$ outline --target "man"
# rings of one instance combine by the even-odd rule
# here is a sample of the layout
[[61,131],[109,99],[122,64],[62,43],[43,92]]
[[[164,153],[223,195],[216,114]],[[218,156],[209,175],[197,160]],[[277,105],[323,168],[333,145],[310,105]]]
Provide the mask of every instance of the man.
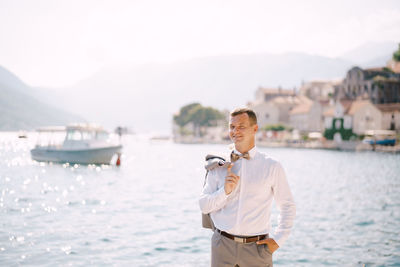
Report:
[[[229,133],[230,137],[234,144],[234,149],[231,155],[232,164],[227,168],[217,168],[209,172],[206,183],[200,197],[199,202],[202,213],[209,214],[216,228],[212,237],[211,254],[211,266],[238,266],[242,267],[259,266],[272,266],[272,253],[282,246],[289,235],[296,214],[294,201],[283,169],[280,163],[257,151],[255,144],[255,136],[258,129],[256,114],[249,108],[240,108],[235,110],[230,114]],[[278,220],[278,225],[274,232],[273,237],[270,231],[270,221],[271,205],[274,198],[280,213]]]

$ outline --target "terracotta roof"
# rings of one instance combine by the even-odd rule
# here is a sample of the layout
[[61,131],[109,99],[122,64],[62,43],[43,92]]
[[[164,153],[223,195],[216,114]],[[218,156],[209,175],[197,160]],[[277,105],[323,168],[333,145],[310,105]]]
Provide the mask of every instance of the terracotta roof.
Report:
[[350,115],[354,115],[358,110],[368,104],[373,104],[368,100],[357,100],[353,102],[352,103],[350,109],[346,113]]
[[297,105],[305,103],[312,103],[312,100],[305,96],[278,96],[271,100],[273,102],[277,104],[288,104]]
[[346,114],[350,108],[353,102],[352,100],[342,99],[341,98],[340,102],[344,108],[344,113]]
[[304,83],[304,86],[307,87],[318,86],[322,86],[326,84],[329,84],[330,82],[331,81],[318,80],[314,80],[309,82]]
[[294,95],[294,93],[293,89],[287,89],[271,88],[260,88],[264,94],[273,94],[290,95]]
[[329,106],[330,104],[330,100],[321,100],[318,102],[322,105],[320,106]]
[[[344,109],[344,114],[347,114],[349,110],[352,105],[353,100],[342,99],[340,100],[339,100]],[[323,116],[329,117],[333,117],[335,114],[335,112],[336,104],[331,107],[326,109],[323,113]],[[325,105],[327,105],[326,103]]]
[[324,80],[313,80],[306,82],[305,82],[303,86],[308,86],[331,85],[339,84],[343,82],[343,80],[341,77],[340,79]]
[[312,106],[312,102],[310,103],[303,103],[298,105],[293,108],[290,112],[291,115],[300,114],[307,114],[310,110]]
[[390,112],[399,111],[400,113],[400,103],[388,103],[384,104],[376,104],[375,106],[382,112]]
[[335,108],[333,105],[332,107],[327,109],[323,114],[324,116],[329,117],[333,117],[335,112]]
[[298,102],[297,99],[298,98],[287,96],[281,96],[277,97],[271,100],[273,102],[277,104],[296,104]]

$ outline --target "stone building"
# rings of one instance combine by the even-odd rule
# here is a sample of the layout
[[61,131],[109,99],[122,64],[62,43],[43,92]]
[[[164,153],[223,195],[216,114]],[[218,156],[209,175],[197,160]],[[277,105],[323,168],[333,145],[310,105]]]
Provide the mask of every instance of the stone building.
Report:
[[296,96],[296,94],[295,87],[293,90],[278,88],[267,88],[259,87],[256,92],[255,95],[256,102],[257,101],[262,102],[266,102],[273,99],[274,98],[279,97]]
[[323,123],[322,116],[323,108],[321,102],[308,99],[308,100],[294,107],[290,112],[290,124],[293,128],[298,130],[303,133],[314,132],[321,132],[323,129]]
[[259,88],[256,92],[256,97],[255,101],[248,103],[248,107],[253,109],[256,112],[259,126],[263,127],[267,125],[282,123],[280,124],[289,124],[290,118],[290,111],[296,106],[303,103],[307,97],[301,96],[297,96],[294,90],[277,89],[273,89]]
[[337,99],[345,98],[351,100],[355,100],[360,98],[369,99],[373,104],[396,103],[400,102],[400,74],[394,72],[390,69],[385,67],[379,68],[362,69],[358,67],[353,67],[348,71],[346,76],[341,85],[337,89],[335,93]]
[[324,124],[325,128],[328,132],[332,133],[335,140],[347,140],[353,134],[362,135],[368,130],[378,130],[382,129],[382,112],[369,100],[363,100],[359,99],[354,101],[341,99],[343,100],[337,101],[334,106],[324,112]]
[[306,96],[312,100],[317,101],[328,101],[333,98],[334,93],[341,84],[341,80],[316,80],[312,81],[303,83],[301,87],[300,88],[299,94],[302,95]]
[[399,131],[400,129],[400,103],[391,103],[387,104],[379,104],[375,106],[382,112],[382,128],[380,129],[387,130],[394,130]]

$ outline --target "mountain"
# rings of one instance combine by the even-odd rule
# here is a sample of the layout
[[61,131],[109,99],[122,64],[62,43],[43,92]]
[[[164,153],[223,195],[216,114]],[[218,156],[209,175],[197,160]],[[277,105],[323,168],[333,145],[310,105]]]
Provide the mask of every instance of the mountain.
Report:
[[369,42],[348,51],[341,55],[341,58],[344,58],[360,66],[365,68],[372,67],[386,66],[388,59],[389,61],[392,57],[393,52],[397,49],[398,45],[396,42]]
[[73,115],[40,100],[40,95],[37,95],[34,90],[24,83],[16,76],[4,68],[0,66],[0,131],[32,130],[40,126],[55,125],[64,125],[64,124],[83,120],[80,116]]
[[69,88],[54,89],[48,88],[31,88],[34,95],[39,96],[43,103],[57,103],[57,107],[82,115],[90,121],[97,122],[109,128],[115,128],[118,124],[140,132],[152,130],[163,131],[171,129],[172,115],[179,110],[181,106],[198,101],[203,105],[229,110],[236,106],[243,106],[249,101],[254,100],[254,94],[258,87],[275,87],[290,88],[299,87],[303,81],[308,81],[318,79],[337,79],[343,78],[348,70],[355,65],[363,67],[372,67],[385,65],[398,45],[394,43],[368,43],[345,53],[340,58],[331,58],[322,56],[299,53],[270,54],[266,53],[243,55],[230,55],[201,58],[165,64],[151,64],[136,66],[116,66],[105,68],[94,75]]
[[73,104],[75,110],[89,119],[111,127],[118,125],[124,125],[139,131],[170,129],[173,113],[178,111],[181,106],[194,102],[199,102],[206,106],[211,106],[222,109],[231,109],[236,106],[244,105],[249,101],[253,100],[255,91],[259,86],[292,88],[300,85],[303,80],[340,78],[344,76],[347,70],[352,63],[342,59],[337,59],[300,53],[288,53],[279,55],[269,54],[236,55],[201,58],[168,64],[152,64],[127,68],[117,67],[104,69],[91,77],[70,88],[66,88],[60,92],[64,100],[64,109]]

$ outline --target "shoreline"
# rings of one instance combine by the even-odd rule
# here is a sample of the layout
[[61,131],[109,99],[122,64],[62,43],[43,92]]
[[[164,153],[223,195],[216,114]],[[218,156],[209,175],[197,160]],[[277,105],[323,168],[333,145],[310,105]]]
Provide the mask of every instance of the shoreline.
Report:
[[[281,142],[261,141],[257,140],[257,146],[261,147],[272,148],[286,148],[309,149],[330,150],[343,151],[347,151],[362,152],[367,151],[376,152],[393,153],[395,154],[400,153],[400,144],[393,146],[372,145],[363,143],[360,141],[343,141],[339,143],[335,143],[334,141],[323,141],[325,142],[316,141],[298,142],[294,143],[282,141]],[[174,143],[181,144],[223,144],[228,145],[232,142],[223,140],[219,141],[209,140],[198,140],[184,140],[179,141],[177,140],[173,140]]]

